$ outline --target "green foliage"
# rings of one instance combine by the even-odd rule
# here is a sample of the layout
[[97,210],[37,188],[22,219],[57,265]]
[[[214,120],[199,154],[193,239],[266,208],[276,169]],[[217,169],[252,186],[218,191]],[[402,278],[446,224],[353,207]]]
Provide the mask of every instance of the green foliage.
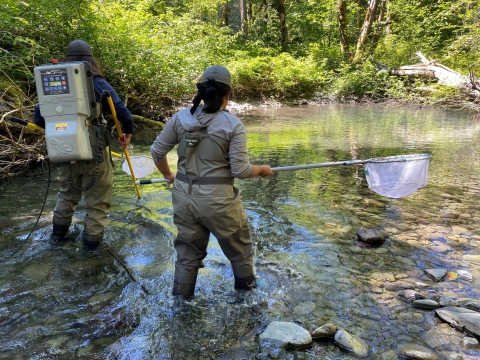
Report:
[[[196,80],[206,67],[215,64],[225,65],[231,69],[237,98],[260,98],[281,100],[313,97],[316,93],[330,91],[336,99],[382,98],[387,97],[406,99],[420,97],[414,84],[379,73],[369,64],[352,66],[340,51],[336,0],[285,1],[289,43],[288,52],[280,50],[281,41],[280,24],[275,1],[251,0],[247,22],[248,33],[240,32],[239,1],[209,0],[112,0],[108,2],[93,2],[81,0],[23,0],[3,0],[0,6],[0,70],[30,96],[34,96],[33,68],[54,58],[62,59],[68,41],[79,38],[91,43],[107,79],[124,99],[128,96],[128,105],[134,112],[154,118],[161,115],[164,107],[193,96]],[[415,53],[419,51],[455,69],[465,71],[480,58],[479,4],[473,1],[455,0],[427,0],[419,2],[412,0],[399,0],[388,4],[389,22],[376,25],[382,36],[372,58],[390,67],[418,62]],[[365,15],[367,2],[347,2],[347,32],[350,48],[354,50]],[[225,26],[222,15],[226,5],[231,15],[229,28]]]
[[327,81],[326,73],[319,71],[317,65],[311,58],[297,59],[286,53],[281,53],[280,55],[272,57],[268,56],[251,58],[246,61],[239,60],[229,63],[228,66],[232,73],[235,93],[242,97],[253,98],[294,99],[310,97],[316,92],[324,88]]
[[336,99],[342,100],[350,98],[362,98],[377,99],[385,97],[388,86],[389,76],[387,72],[377,72],[373,65],[366,63],[360,66],[344,63],[342,63],[338,71],[338,75],[332,84],[331,88],[331,92]]

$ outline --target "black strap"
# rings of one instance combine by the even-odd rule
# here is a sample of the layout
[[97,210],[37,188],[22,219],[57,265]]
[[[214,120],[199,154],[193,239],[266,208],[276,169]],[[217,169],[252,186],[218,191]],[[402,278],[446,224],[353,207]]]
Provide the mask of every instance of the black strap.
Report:
[[234,182],[234,177],[197,177],[190,180],[184,173],[177,172],[176,179],[189,184],[189,188],[188,192],[191,196],[192,186],[193,184],[198,185],[229,185],[233,186]]

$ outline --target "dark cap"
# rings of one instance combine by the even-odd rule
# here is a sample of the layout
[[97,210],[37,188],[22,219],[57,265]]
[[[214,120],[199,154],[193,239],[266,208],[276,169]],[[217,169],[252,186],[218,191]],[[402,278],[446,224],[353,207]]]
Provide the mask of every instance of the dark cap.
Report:
[[68,44],[67,49],[66,56],[93,56],[92,49],[90,45],[84,41],[82,40],[76,40],[72,41]]
[[229,71],[229,70],[222,66],[218,65],[214,65],[206,69],[203,74],[201,82],[203,83],[208,81],[209,80],[215,80],[215,81],[228,85],[232,90],[232,82],[231,75]]

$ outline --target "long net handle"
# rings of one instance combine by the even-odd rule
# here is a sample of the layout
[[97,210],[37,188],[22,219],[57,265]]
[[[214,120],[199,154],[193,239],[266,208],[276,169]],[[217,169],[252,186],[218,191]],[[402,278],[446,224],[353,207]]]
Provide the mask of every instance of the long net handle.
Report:
[[347,160],[349,161],[330,162],[314,164],[297,165],[271,168],[272,172],[281,171],[296,170],[316,168],[331,167],[340,166],[344,166],[362,164],[366,163],[369,160]]
[[[116,127],[118,134],[119,137],[122,137],[123,135],[119,122],[117,118],[116,113],[114,106],[113,101],[109,92],[105,91],[110,108]],[[127,163],[128,163],[132,178],[138,198],[139,198],[140,200],[141,196],[140,190],[136,182],[136,178],[135,176],[133,167],[131,163],[129,154],[127,149],[125,147],[123,150],[124,152]]]

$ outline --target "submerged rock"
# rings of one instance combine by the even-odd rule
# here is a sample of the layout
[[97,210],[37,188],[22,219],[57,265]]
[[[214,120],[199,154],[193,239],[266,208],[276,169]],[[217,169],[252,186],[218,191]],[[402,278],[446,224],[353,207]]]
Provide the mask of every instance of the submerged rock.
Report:
[[316,339],[325,338],[333,338],[338,329],[336,326],[330,323],[326,323],[313,331],[311,334],[312,338]]
[[473,277],[468,271],[464,270],[458,270],[457,272],[459,279],[467,281],[472,281],[473,279]]
[[447,270],[443,269],[425,269],[424,272],[426,275],[434,281],[438,282],[442,280],[446,277],[447,273]]
[[413,301],[412,305],[417,308],[428,309],[435,309],[440,307],[440,304],[433,300],[425,299],[420,299],[422,300],[417,300]]
[[457,307],[444,307],[436,310],[436,314],[443,320],[459,331],[465,331],[469,333],[478,337],[480,336],[480,313],[475,311],[463,308]]
[[400,359],[415,360],[439,360],[438,356],[432,351],[422,346],[415,344],[403,344],[398,348],[397,354]]
[[474,301],[469,301],[463,305],[463,307],[473,311],[480,312],[480,302]]
[[310,334],[307,330],[296,324],[290,322],[272,321],[267,327],[263,333],[259,335],[260,341],[260,345],[262,349],[283,348],[287,348],[288,346],[299,347],[306,347],[312,343],[312,338]]
[[381,244],[385,242],[385,237],[382,233],[377,230],[372,229],[360,228],[357,232],[357,237],[358,241],[368,244],[373,245],[377,245]]
[[360,357],[366,357],[368,354],[368,346],[366,342],[362,339],[349,333],[344,330],[340,330],[336,332],[334,337],[335,343],[341,348],[348,351],[352,352]]
[[479,343],[477,339],[475,338],[469,337],[465,337],[462,341],[461,345],[462,345],[463,348],[468,349],[478,349],[479,347]]
[[400,298],[410,302],[417,300],[423,299],[427,298],[424,295],[414,290],[410,289],[405,289],[407,290],[402,290],[398,292],[398,295]]

